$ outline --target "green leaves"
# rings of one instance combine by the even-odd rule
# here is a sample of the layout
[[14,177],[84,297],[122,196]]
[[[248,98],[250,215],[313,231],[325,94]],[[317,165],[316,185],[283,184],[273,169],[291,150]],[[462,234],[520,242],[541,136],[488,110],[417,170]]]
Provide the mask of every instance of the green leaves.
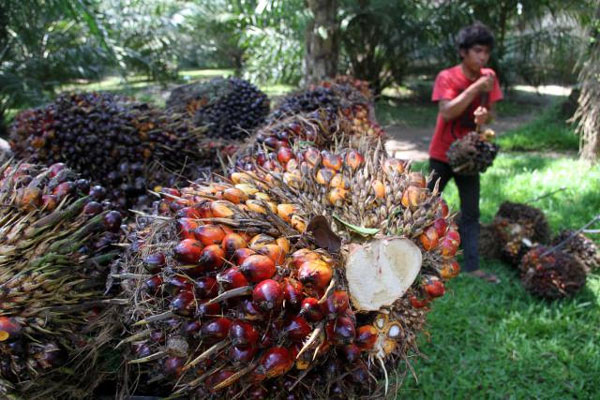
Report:
[[334,214],[333,218],[344,225],[349,229],[363,236],[371,236],[377,234],[380,230],[376,228],[367,228],[355,225],[347,222],[341,219],[341,218]]

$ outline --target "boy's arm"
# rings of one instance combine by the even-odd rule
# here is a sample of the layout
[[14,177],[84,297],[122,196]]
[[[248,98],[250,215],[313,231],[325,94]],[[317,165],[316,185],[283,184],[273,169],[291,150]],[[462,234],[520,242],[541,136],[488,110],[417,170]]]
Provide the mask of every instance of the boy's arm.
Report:
[[477,95],[483,92],[488,92],[493,88],[494,80],[493,76],[483,76],[452,100],[439,100],[439,111],[445,121],[449,121],[461,115],[473,101]]

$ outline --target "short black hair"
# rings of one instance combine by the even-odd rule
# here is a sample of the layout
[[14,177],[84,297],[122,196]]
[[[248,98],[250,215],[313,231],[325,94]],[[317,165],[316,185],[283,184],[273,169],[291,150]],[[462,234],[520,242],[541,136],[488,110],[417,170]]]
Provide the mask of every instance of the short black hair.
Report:
[[482,45],[489,46],[490,50],[494,47],[494,36],[487,26],[477,21],[471,25],[463,28],[459,31],[456,42],[457,42],[458,50],[468,50],[476,45]]

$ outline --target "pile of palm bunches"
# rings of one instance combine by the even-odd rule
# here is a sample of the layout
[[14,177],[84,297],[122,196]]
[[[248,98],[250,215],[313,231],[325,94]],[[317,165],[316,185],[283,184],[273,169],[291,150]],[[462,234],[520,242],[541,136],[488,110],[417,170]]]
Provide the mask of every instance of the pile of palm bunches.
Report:
[[147,104],[133,101],[108,93],[62,94],[52,103],[44,107],[25,111],[17,115],[11,129],[11,138],[14,151],[19,158],[28,158],[33,162],[49,165],[56,162],[63,162],[83,176],[106,187],[110,198],[123,209],[147,202],[147,191],[157,185],[172,185],[173,171],[186,174],[189,179],[193,178],[201,167],[214,165],[215,153],[220,146],[215,142],[206,143],[206,139],[199,140],[201,129],[190,129],[187,122],[178,115],[169,115]]
[[550,228],[543,212],[536,208],[522,203],[504,202],[501,205],[492,223],[498,236],[502,258],[510,264],[516,267],[518,266],[523,256],[533,244],[547,244],[550,240]]
[[113,245],[120,241],[121,213],[113,210],[111,204],[103,200],[105,191],[101,186],[91,186],[86,179],[81,179],[62,164],[55,164],[48,168],[23,163],[0,166],[0,397],[12,399],[43,399],[66,398],[80,399],[87,397],[106,372],[99,372],[98,361],[100,349],[114,334],[114,317],[107,319],[110,313],[103,295],[110,262],[118,255],[118,248]]
[[449,220],[447,207],[437,194],[426,190],[426,178],[396,159],[388,159],[378,149],[367,154],[349,148],[332,149],[331,156],[323,157],[316,148],[305,149],[293,179],[286,182],[283,174],[270,171],[232,173],[228,181],[197,183],[183,190],[165,189],[156,215],[141,218],[131,254],[123,262],[124,289],[132,297],[125,313],[130,336],[122,341],[121,348],[131,348],[127,381],[162,383],[166,394],[179,394],[198,399],[222,398],[285,399],[383,397],[388,389],[388,370],[395,370],[415,350],[417,334],[422,330],[428,303],[444,293],[444,280],[455,276],[460,268],[453,258],[460,240],[455,227]]
[[582,233],[571,230],[563,230],[552,239],[551,246],[560,246],[560,250],[577,258],[584,266],[587,274],[597,269],[600,265],[600,254],[596,244]]
[[494,136],[493,131],[487,130],[484,133],[470,132],[465,136],[453,142],[447,152],[448,161],[454,172],[464,175],[474,175],[485,172],[492,164],[500,148],[489,140]]
[[580,290],[586,283],[586,273],[584,265],[575,257],[562,251],[539,245],[528,251],[523,257],[519,266],[522,282],[526,290],[536,296],[549,299],[556,299],[571,296]]
[[177,88],[172,92],[166,104],[168,110],[180,113],[187,113],[192,119],[195,125],[206,127],[208,136],[224,139],[244,139],[257,127],[263,123],[270,109],[270,103],[268,97],[261,91],[249,82],[242,79],[230,77],[232,78],[216,78],[208,82],[185,85]]

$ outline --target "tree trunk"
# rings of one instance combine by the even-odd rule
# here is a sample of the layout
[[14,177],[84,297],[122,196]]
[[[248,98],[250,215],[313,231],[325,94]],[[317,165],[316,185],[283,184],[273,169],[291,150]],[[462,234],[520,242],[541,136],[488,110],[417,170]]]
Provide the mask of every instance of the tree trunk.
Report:
[[305,36],[306,40],[305,61],[305,84],[315,83],[327,77],[334,77],[337,72],[337,66],[339,50],[339,25],[337,19],[337,0],[307,0],[306,5],[312,13],[314,18],[309,23],[306,29]]
[[598,77],[600,76],[600,30],[598,26],[598,21],[600,21],[600,4],[596,7],[595,17],[590,24],[590,45],[584,59],[581,64],[581,70],[579,76],[579,81],[581,85],[581,92],[578,99],[578,107],[573,118],[577,123],[577,130],[580,135],[580,155],[581,159],[589,161],[593,163],[597,162],[600,154],[600,81]]

